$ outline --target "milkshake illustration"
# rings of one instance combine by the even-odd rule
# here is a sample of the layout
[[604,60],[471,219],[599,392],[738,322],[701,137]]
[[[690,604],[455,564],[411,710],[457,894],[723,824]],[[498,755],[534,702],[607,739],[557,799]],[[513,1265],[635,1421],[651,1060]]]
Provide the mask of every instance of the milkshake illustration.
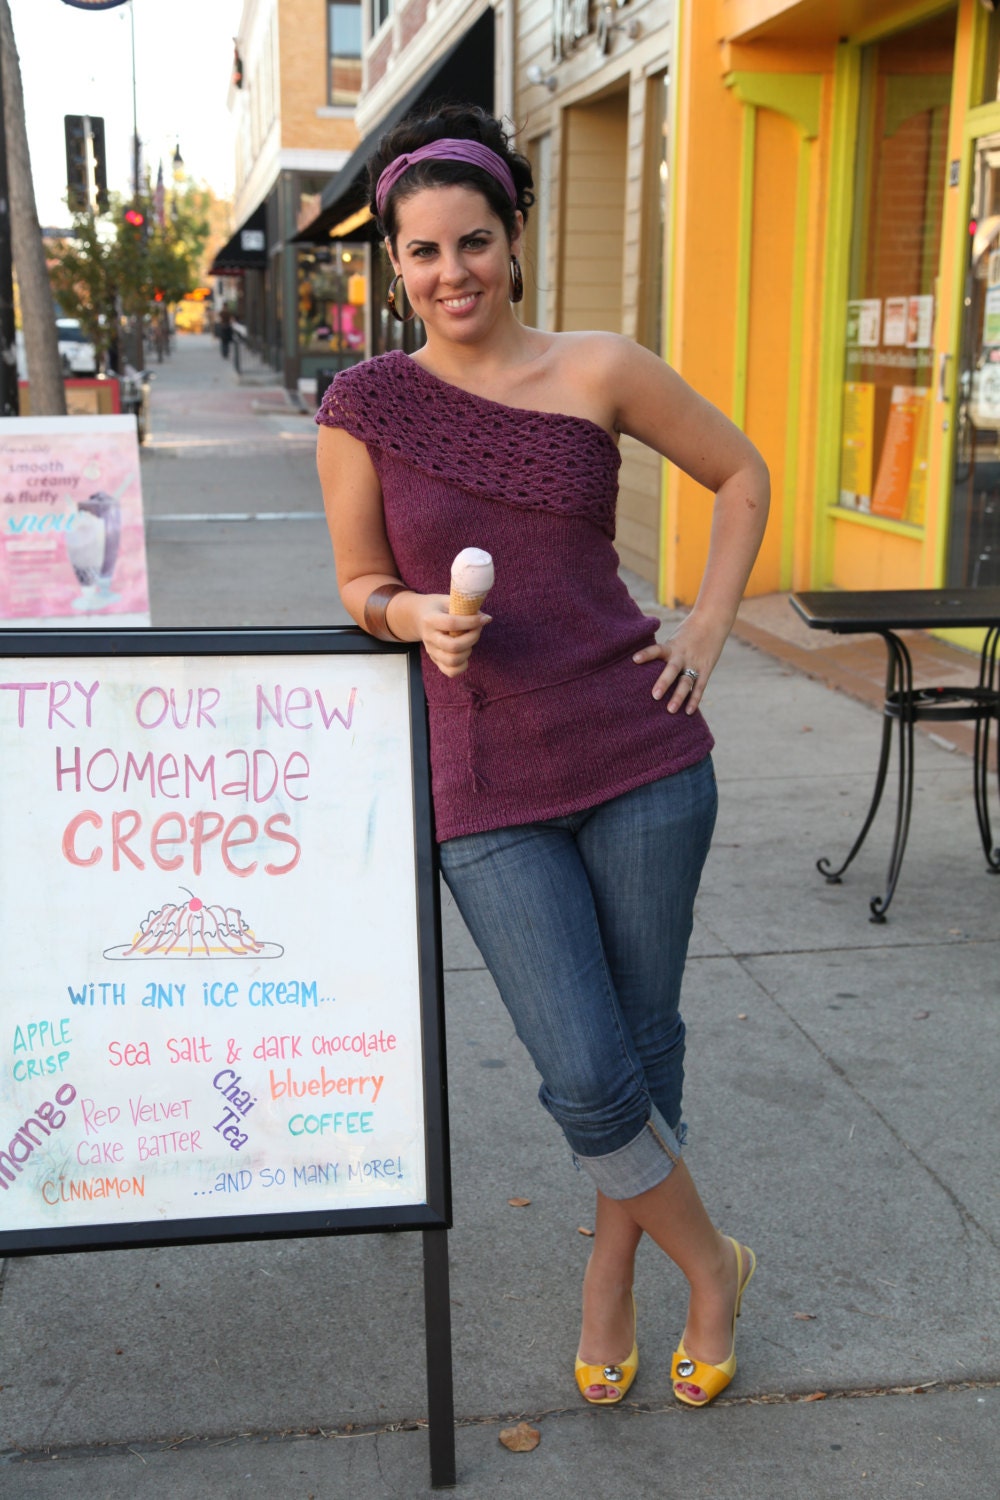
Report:
[[73,601],[73,609],[80,611],[92,611],[104,609],[120,597],[112,592],[111,581],[118,555],[121,536],[121,513],[120,496],[132,479],[128,479],[114,495],[99,490],[80,502],[72,526],[66,534],[67,554],[82,589],[81,595]]

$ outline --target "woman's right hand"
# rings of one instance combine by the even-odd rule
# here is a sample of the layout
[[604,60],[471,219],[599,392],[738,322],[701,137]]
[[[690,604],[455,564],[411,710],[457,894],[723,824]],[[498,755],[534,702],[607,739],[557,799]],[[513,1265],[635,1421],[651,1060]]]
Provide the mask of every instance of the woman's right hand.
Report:
[[[470,656],[485,626],[490,622],[492,617],[481,612],[471,616],[456,616],[449,613],[449,597],[444,595],[408,595],[407,599],[413,599],[419,638],[431,659],[443,674],[453,678],[462,675],[467,669]],[[404,596],[399,596],[399,603],[404,604]]]

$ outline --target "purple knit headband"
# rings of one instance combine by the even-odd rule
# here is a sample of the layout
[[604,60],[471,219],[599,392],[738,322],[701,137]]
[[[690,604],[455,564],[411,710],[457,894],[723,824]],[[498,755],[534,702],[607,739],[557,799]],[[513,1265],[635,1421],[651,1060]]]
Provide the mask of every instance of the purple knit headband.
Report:
[[490,148],[476,140],[456,138],[439,138],[410,153],[401,155],[391,161],[380,174],[376,188],[376,206],[380,218],[389,194],[399,179],[411,165],[430,159],[452,160],[474,165],[486,171],[503,186],[513,205],[517,203],[517,193],[512,174],[506,162]]

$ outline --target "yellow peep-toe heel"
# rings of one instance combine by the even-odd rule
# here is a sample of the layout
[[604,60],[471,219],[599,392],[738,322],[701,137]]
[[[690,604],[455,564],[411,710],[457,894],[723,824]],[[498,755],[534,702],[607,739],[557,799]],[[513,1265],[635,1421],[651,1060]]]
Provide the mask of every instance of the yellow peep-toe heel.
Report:
[[[742,1246],[729,1236],[736,1252],[738,1288],[733,1317],[731,1354],[722,1364],[715,1365],[693,1359],[687,1353],[682,1339],[673,1355],[671,1376],[674,1398],[691,1407],[706,1407],[731,1383],[737,1367],[735,1347],[736,1320],[740,1315],[743,1295],[756,1269],[756,1258],[753,1250],[748,1247],[749,1268],[744,1272],[745,1259]],[[704,1394],[704,1399],[696,1400],[679,1389],[680,1383],[697,1385]]]
[[[634,1333],[633,1346],[627,1359],[620,1364],[602,1366],[586,1363],[577,1356],[575,1364],[575,1378],[580,1393],[589,1404],[602,1405],[619,1404],[634,1382],[638,1367],[635,1302],[632,1298]],[[615,1393],[598,1397],[587,1395],[588,1389],[598,1386]]]

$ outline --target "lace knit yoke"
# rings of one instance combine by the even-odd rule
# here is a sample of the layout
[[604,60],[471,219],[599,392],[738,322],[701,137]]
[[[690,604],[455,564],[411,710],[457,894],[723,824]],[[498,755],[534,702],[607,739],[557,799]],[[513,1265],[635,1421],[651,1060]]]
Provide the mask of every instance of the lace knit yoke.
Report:
[[340,372],[328,389],[316,421],[343,429],[365,444],[381,484],[387,533],[401,580],[418,592],[448,595],[451,559],[465,546],[484,547],[494,558],[497,580],[485,607],[492,616],[462,678],[448,680],[424,654],[423,673],[430,714],[433,792],[438,839],[559,816],[599,802],[700,760],[712,748],[702,716],[670,715],[650,695],[660,666],[633,664],[631,654],[651,641],[659,621],[643,616],[620,579],[613,539],[620,458],[610,434],[585,418],[510,407],[463,391],[430,374],[397,350]]

